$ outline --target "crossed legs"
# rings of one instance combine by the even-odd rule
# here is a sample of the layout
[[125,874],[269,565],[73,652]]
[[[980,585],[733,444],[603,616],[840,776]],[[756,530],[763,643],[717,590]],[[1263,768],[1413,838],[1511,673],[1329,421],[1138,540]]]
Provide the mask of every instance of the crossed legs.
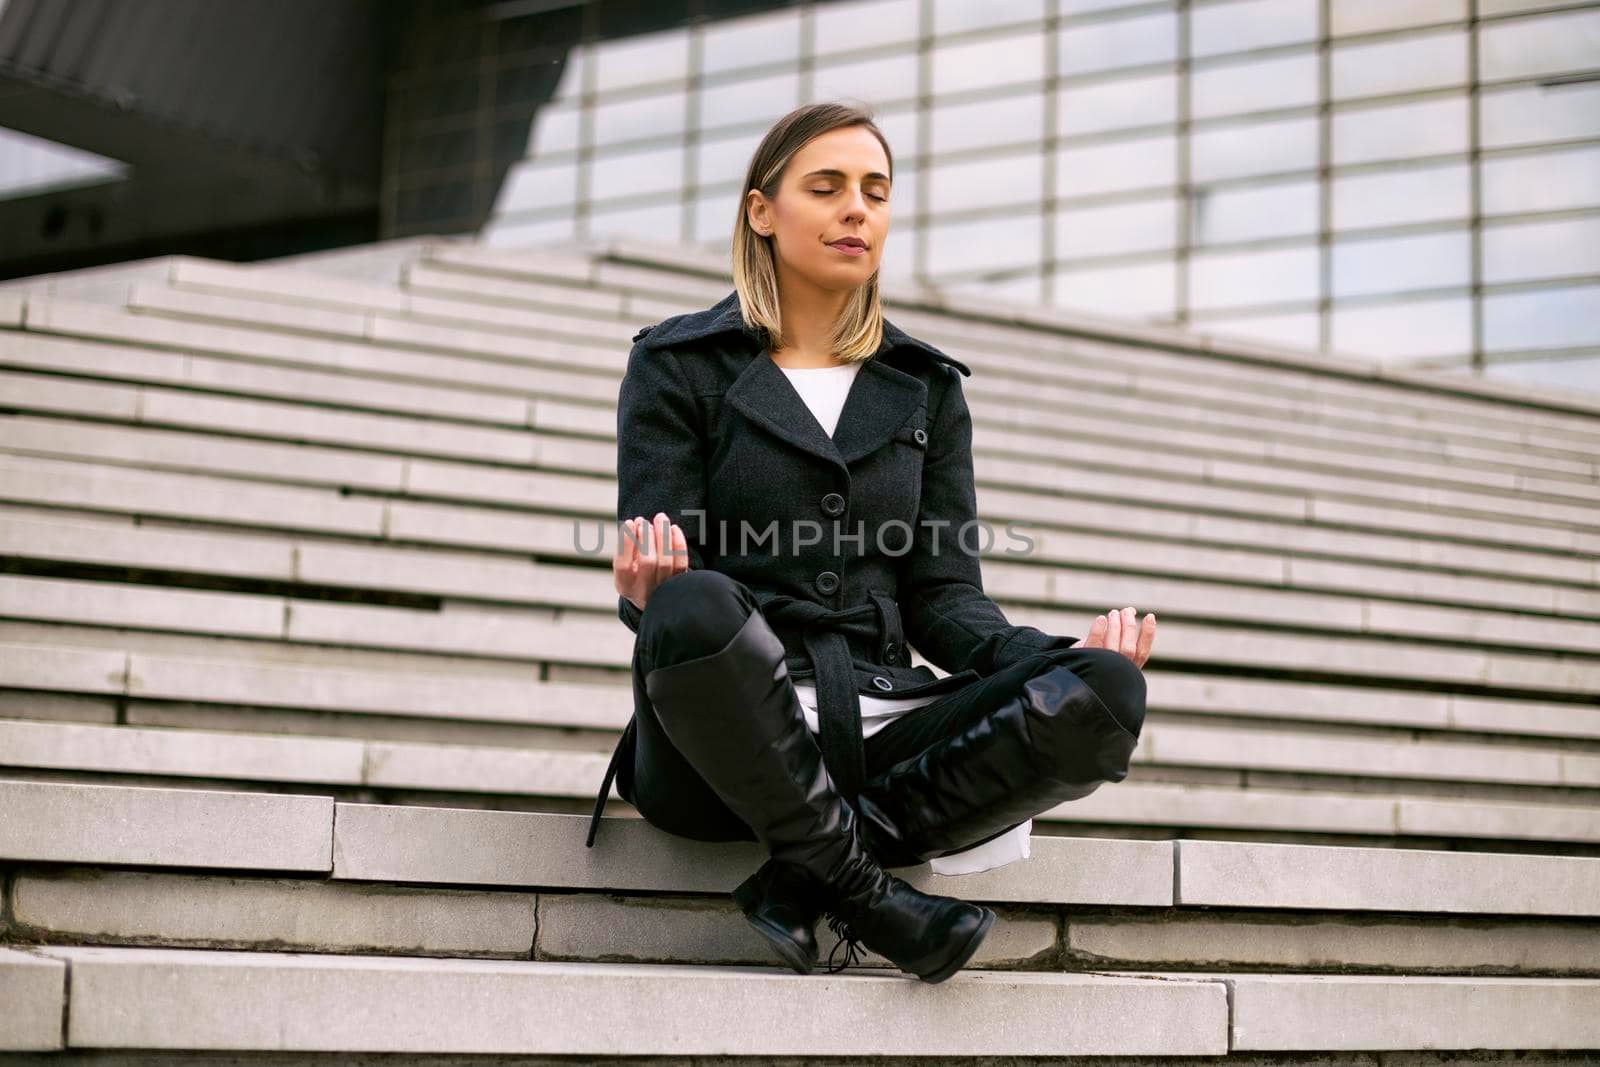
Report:
[[[876,856],[887,866],[912,865],[979,844],[1064,801],[1084,797],[1106,782],[1125,779],[1146,711],[1144,674],[1129,659],[1112,650],[1079,648],[1040,653],[904,715],[865,741],[868,780],[856,804]],[[658,588],[656,596],[675,585],[672,595],[650,602],[655,624],[642,627],[634,658],[636,734],[631,773],[619,774],[619,791],[653,826],[702,841],[758,840],[750,825],[732,811],[668,738],[644,691],[643,679],[651,669],[710,656],[725,648],[759,606],[747,586],[718,572],[709,570],[680,573]]]

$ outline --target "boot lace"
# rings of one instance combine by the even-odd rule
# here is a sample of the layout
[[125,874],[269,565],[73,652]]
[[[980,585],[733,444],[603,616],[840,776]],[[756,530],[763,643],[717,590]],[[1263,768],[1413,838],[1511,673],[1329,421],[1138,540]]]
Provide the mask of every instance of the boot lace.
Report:
[[[828,921],[829,929],[839,938],[830,954],[827,973],[838,973],[850,966],[862,962],[861,950],[863,946],[845,919],[834,914]],[[842,945],[846,948],[845,959],[834,967],[834,957]]]

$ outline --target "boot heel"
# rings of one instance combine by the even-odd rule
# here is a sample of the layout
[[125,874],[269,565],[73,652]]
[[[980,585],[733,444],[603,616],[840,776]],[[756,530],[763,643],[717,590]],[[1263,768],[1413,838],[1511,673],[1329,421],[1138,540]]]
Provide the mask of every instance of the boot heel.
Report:
[[997,914],[991,909],[983,907],[984,914],[978,926],[968,939],[966,943],[947,963],[933,971],[919,976],[923,981],[930,983],[939,983],[950,977],[967,964],[983,942],[995,920]]
[[811,935],[800,902],[786,900],[775,887],[773,861],[770,860],[733,890],[732,896],[750,925],[768,941],[790,969],[801,975],[809,975],[814,970],[817,960],[816,940]]

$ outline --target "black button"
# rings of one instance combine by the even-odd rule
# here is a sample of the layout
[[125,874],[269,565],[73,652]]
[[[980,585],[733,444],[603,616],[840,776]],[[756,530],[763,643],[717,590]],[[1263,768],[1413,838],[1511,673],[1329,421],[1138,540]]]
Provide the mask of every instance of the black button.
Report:
[[874,676],[872,680],[872,684],[881,690],[891,690],[894,684],[888,679],[882,676]]
[[831,516],[837,516],[845,510],[845,500],[841,494],[834,492],[830,492],[821,499],[821,507],[824,513]]
[[833,571],[824,571],[816,576],[815,583],[818,590],[825,594],[832,594],[839,586],[839,576]]
[[923,445],[927,443],[928,436],[925,430],[921,428],[916,428],[913,434],[914,439],[919,445]]
[[884,646],[884,657],[887,663],[892,663],[896,662],[898,653],[898,647],[896,643],[891,641]]

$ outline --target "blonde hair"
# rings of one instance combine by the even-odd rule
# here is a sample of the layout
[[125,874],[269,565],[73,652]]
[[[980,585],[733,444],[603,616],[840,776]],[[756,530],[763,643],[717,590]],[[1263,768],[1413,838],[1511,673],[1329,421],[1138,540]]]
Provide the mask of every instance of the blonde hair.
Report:
[[[732,273],[744,323],[765,334],[772,348],[784,347],[773,238],[757,233],[749,222],[747,201],[750,190],[758,189],[770,199],[777,197],[786,168],[801,148],[819,135],[841,127],[864,126],[882,143],[893,180],[893,153],[869,109],[840,103],[825,102],[805,105],[790,112],[771,127],[752,156],[740,196],[732,243]],[[828,340],[835,358],[847,363],[870,358],[882,344],[883,322],[877,271],[852,293]]]

